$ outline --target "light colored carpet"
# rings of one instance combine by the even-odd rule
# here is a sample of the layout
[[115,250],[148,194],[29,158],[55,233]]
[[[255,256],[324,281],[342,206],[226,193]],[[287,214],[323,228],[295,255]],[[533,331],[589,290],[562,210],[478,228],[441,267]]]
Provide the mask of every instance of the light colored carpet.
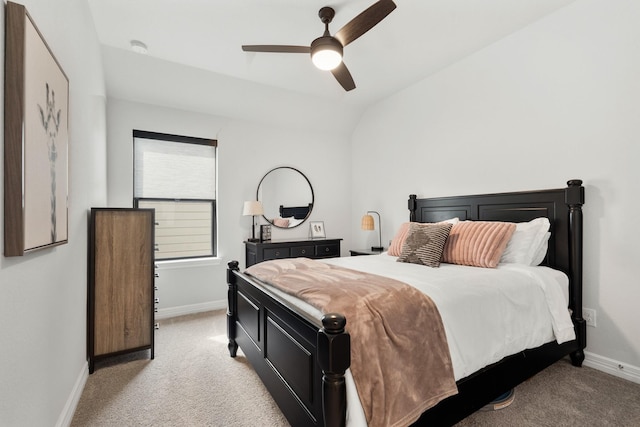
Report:
[[[148,352],[140,352],[97,363],[95,373],[90,375],[72,422],[72,427],[97,426],[172,426],[285,427],[289,425],[241,352],[235,360],[229,357],[226,343],[226,319],[224,311],[216,311],[163,320],[156,336],[155,360],[148,360]],[[497,411],[476,413],[459,423],[457,427],[480,426],[494,427],[585,426],[640,426],[640,385],[588,368],[573,368],[568,361],[563,360],[517,387],[514,402],[507,408]]]
[[162,320],[155,336],[155,359],[150,361],[148,351],[138,352],[97,363],[94,373],[89,376],[72,422],[71,427],[89,426],[93,427],[138,426],[228,426],[233,427],[290,426],[242,353],[234,359],[229,356],[226,337],[226,317],[224,311],[216,311]]

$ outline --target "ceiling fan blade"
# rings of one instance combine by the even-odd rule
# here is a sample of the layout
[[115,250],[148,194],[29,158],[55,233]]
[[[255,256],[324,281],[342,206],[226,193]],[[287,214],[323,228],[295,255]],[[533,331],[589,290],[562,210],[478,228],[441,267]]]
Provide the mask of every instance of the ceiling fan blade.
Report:
[[354,18],[342,27],[334,36],[336,38],[342,43],[343,47],[346,46],[364,34],[376,25],[381,21],[396,8],[396,4],[391,0],[379,0]]
[[242,45],[242,50],[249,52],[260,52],[283,53],[310,53],[310,46],[302,46],[280,45]]
[[331,72],[339,83],[341,84],[345,91],[355,90],[356,86],[352,77],[344,62],[341,62],[339,66],[332,70]]

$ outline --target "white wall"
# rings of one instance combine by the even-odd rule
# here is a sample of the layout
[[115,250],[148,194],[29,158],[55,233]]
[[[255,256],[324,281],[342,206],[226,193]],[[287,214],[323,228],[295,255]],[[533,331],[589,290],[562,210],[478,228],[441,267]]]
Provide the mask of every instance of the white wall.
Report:
[[[265,173],[277,166],[292,166],[304,173],[312,184],[315,195],[315,205],[310,220],[323,220],[329,237],[343,238],[343,253],[348,253],[351,215],[349,166],[350,154],[348,137],[337,134],[283,129],[250,122],[109,98],[107,110],[108,122],[108,175],[109,207],[131,207],[133,183],[132,164],[132,129],[217,139],[218,175],[218,262],[159,263],[160,269],[157,281],[159,303],[159,317],[202,309],[226,307],[226,265],[230,260],[239,260],[244,268],[244,251],[243,240],[251,236],[251,220],[241,214],[244,200],[254,200],[258,184]],[[272,239],[307,237],[308,227],[304,225],[290,230],[272,229]]]
[[[640,156],[640,92],[638,42],[640,38],[640,3],[634,0],[579,0],[538,22],[455,64],[369,109],[359,124],[353,138],[353,222],[366,209],[379,209],[383,218],[383,240],[387,243],[401,222],[407,220],[406,201],[409,192],[427,197],[435,196],[563,187],[568,179],[577,178],[584,180],[586,188],[584,261],[584,306],[597,309],[597,328],[588,328],[588,351],[608,362],[618,361],[635,372],[635,381],[640,378],[640,329],[636,305],[640,298],[637,232],[626,225],[640,209],[637,187],[640,176],[637,167]],[[365,236],[355,233],[354,240],[364,245]],[[366,185],[376,189],[370,193],[361,191]]]
[[[0,258],[0,426],[47,426],[68,424],[74,404],[71,400],[86,380],[86,342],[87,208],[92,204],[103,203],[106,199],[105,128],[105,93],[99,46],[87,4],[82,0],[22,0],[27,9],[70,80],[69,203],[69,244],[43,250],[20,257]],[[4,53],[4,7],[0,11],[1,32],[0,52]]]

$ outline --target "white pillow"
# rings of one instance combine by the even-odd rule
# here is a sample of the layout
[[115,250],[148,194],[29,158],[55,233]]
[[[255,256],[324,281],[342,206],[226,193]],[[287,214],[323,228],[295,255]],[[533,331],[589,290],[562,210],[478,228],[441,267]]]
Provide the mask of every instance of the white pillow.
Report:
[[[528,265],[538,265],[544,259],[548,237],[547,235],[550,225],[548,218],[547,217],[537,218],[525,223],[516,223],[516,229],[506,247],[499,262],[501,263],[514,263]],[[542,259],[536,263],[535,261],[540,257],[540,252],[542,252]]]
[[544,259],[547,253],[548,247],[548,241],[550,237],[551,233],[550,232],[546,232],[536,254],[533,258],[532,262],[530,265],[534,266],[538,266]]
[[289,228],[295,227],[296,226],[303,222],[303,219],[295,219],[295,217],[290,217],[289,220]]

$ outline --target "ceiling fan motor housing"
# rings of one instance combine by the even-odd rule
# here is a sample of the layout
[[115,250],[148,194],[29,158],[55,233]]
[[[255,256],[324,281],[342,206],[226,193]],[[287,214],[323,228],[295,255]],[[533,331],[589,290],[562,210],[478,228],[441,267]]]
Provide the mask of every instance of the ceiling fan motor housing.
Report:
[[326,6],[327,7],[322,7],[319,11],[318,16],[319,16],[321,20],[325,25],[331,22],[335,15],[335,11],[333,8]]

